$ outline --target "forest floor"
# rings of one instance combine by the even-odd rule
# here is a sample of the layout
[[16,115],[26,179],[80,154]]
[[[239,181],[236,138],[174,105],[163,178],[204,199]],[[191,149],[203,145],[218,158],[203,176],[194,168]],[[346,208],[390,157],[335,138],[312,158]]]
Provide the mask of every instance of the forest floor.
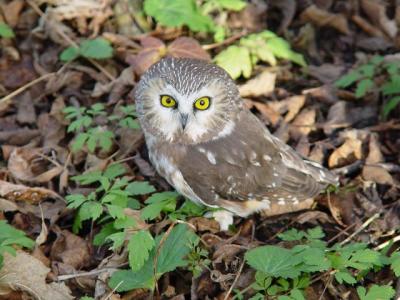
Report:
[[[166,299],[376,299],[400,299],[400,185],[400,54],[400,6],[397,1],[360,0],[348,1],[315,0],[305,1],[276,0],[243,2],[239,0],[185,1],[144,1],[144,10],[141,1],[0,0],[0,299]],[[132,91],[140,77],[151,64],[168,55],[210,60],[225,68],[235,79],[246,105],[274,134],[309,159],[319,162],[340,176],[340,187],[332,188],[318,196],[312,209],[267,218],[257,214],[248,218],[236,218],[230,231],[221,232],[215,220],[203,217],[206,209],[192,204],[179,195],[158,175],[150,164],[143,136],[137,122]],[[290,261],[296,253],[301,253],[299,260]]]

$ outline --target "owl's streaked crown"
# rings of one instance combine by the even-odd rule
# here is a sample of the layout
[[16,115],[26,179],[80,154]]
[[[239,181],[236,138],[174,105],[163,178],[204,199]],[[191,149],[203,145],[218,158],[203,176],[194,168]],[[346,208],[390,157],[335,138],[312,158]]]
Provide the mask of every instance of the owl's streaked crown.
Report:
[[[219,138],[233,129],[238,112],[242,109],[242,101],[235,83],[225,71],[217,66],[202,60],[183,58],[165,58],[152,66],[142,77],[135,90],[135,96],[140,122],[145,131],[168,142],[190,144],[195,144]],[[199,110],[194,107],[194,102],[201,97],[209,97],[211,106],[204,110]],[[160,100],[163,95],[171,96],[176,102],[176,107],[166,107],[161,104]]]

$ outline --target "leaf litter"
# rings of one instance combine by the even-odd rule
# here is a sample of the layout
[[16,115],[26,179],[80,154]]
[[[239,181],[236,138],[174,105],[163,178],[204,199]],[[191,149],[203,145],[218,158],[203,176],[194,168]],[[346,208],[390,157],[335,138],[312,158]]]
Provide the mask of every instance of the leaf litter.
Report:
[[[261,273],[281,277],[279,285],[264,287],[270,292],[285,285],[310,266],[311,260],[303,260],[301,269],[292,252],[295,246],[278,237],[289,228],[306,231],[316,226],[321,226],[330,244],[352,241],[368,243],[376,249],[393,239],[389,253],[398,247],[399,224],[400,134],[397,80],[398,16],[395,5],[387,2],[369,0],[345,1],[272,2],[254,1],[243,6],[242,1],[197,1],[207,5],[199,6],[193,1],[146,1],[143,8],[141,1],[30,1],[8,0],[0,4],[0,144],[0,218],[38,242],[33,251],[17,249],[16,258],[6,253],[0,275],[0,295],[20,299],[39,295],[44,299],[72,299],[89,295],[101,299],[146,299],[153,294],[157,299],[240,299],[247,299],[260,293]],[[281,215],[278,205],[268,217],[257,215],[245,219],[237,218],[231,231],[220,232],[217,221],[203,217],[205,211],[172,194],[167,183],[155,173],[149,162],[142,134],[135,124],[133,88],[140,77],[152,64],[166,56],[199,58],[214,62],[224,67],[236,79],[245,104],[275,134],[297,149],[302,155],[328,166],[341,176],[341,188],[319,196],[314,203],[305,203],[304,211]],[[327,272],[314,276],[304,292],[307,299],[390,299],[400,288],[393,271],[383,269],[364,278],[363,286],[354,287],[342,283],[361,273],[346,273],[341,269],[334,282]],[[92,107],[97,103],[104,103],[103,108],[91,111],[89,128],[96,134],[110,137],[88,142],[78,152],[71,151],[76,135],[84,132],[83,127],[69,132],[63,109],[72,106],[81,114],[80,109]],[[67,207],[66,196],[75,194],[85,203],[86,213],[109,217],[83,221],[80,231],[73,230],[78,208]],[[115,163],[122,163],[126,172],[116,177],[107,169]],[[71,178],[95,171],[86,185]],[[292,290],[276,299],[300,299],[296,288]],[[340,85],[337,80],[361,71],[354,81]],[[317,247],[304,254],[321,258],[319,267],[325,266]],[[94,192],[102,201],[102,205],[93,204]],[[139,183],[133,188],[127,187],[130,182]],[[97,241],[110,236],[103,245]],[[117,203],[127,203],[121,211]],[[117,186],[123,187],[115,193],[111,190]],[[376,55],[384,62],[373,62]],[[110,196],[101,198],[111,189]]]

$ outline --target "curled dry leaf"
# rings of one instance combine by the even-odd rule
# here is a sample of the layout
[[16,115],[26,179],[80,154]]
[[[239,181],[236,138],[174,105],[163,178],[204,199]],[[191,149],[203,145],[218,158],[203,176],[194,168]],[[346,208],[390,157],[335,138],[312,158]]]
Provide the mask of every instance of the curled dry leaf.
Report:
[[259,111],[266,120],[266,121],[274,126],[276,126],[279,122],[282,119],[280,115],[277,111],[270,107],[269,103],[267,104],[255,101],[249,99],[245,99],[245,105],[249,108],[247,109],[251,109],[254,107]]
[[328,162],[329,167],[332,168],[339,167],[353,163],[353,162],[362,158],[362,141],[358,139],[352,138],[347,138],[345,142],[330,155]]
[[265,70],[254,78],[248,81],[244,84],[239,87],[239,92],[242,97],[254,97],[267,96],[274,91],[275,87],[276,78],[276,74],[269,71],[270,70]]
[[48,182],[53,178],[59,175],[63,171],[63,167],[59,165],[53,166],[48,170],[49,161],[44,159],[47,151],[43,148],[15,148],[12,152],[9,158],[8,163],[8,168],[12,175],[16,178],[23,181],[39,183]]
[[334,28],[340,32],[344,34],[349,35],[350,31],[347,20],[344,15],[340,14],[331,13],[327,11],[323,10],[319,8],[314,4],[309,6],[302,12],[301,17],[304,21],[308,21],[319,27],[324,27],[326,26]]
[[368,181],[372,181],[380,184],[384,184],[393,185],[394,183],[393,179],[389,172],[377,164],[384,161],[384,158],[380,149],[381,147],[378,138],[377,134],[371,134],[369,144],[369,151],[368,155],[366,159],[366,164],[363,168],[362,173],[363,178]]
[[268,105],[276,111],[283,115],[283,114],[287,112],[287,113],[284,120],[288,123],[294,119],[304,105],[306,99],[305,95],[296,95],[280,101],[269,102]]
[[7,253],[4,254],[4,265],[0,271],[0,295],[6,295],[16,290],[22,291],[26,294],[38,299],[66,300],[73,299],[70,289],[63,283],[58,283],[54,282],[50,283],[46,283],[46,277],[50,270],[41,261],[30,255],[22,251],[18,251],[15,257]]
[[63,263],[72,267],[76,270],[86,267],[91,263],[91,253],[89,243],[85,240],[78,236],[72,233],[67,230],[56,230],[57,237],[52,246],[50,253],[50,257],[52,261],[58,261]]
[[45,188],[35,187],[30,187],[22,185],[17,184],[13,184],[6,181],[0,180],[0,196],[8,200],[17,201],[25,201],[29,203],[35,204],[39,203],[43,200],[49,198],[58,199],[62,199],[59,195],[51,190]]
[[361,7],[365,13],[369,18],[373,24],[381,29],[387,36],[391,38],[395,38],[398,32],[398,28],[395,20],[391,20],[387,17],[386,12],[386,8],[384,4],[378,1],[370,0],[360,0]]
[[316,109],[305,109],[301,111],[301,112],[294,120],[290,125],[290,133],[293,138],[297,140],[304,136],[308,136],[311,132],[315,130],[316,113]]
[[162,40],[152,37],[144,37],[141,41],[142,49],[136,56],[128,56],[127,62],[131,64],[134,70],[138,75],[142,75],[150,66],[166,56],[171,56],[181,58],[195,58],[210,61],[210,56],[201,46],[197,40],[189,37],[180,37],[175,40],[167,47]]
[[201,232],[208,231],[212,233],[216,233],[220,231],[219,223],[216,220],[208,218],[200,217],[193,217],[195,218],[191,218],[189,222],[191,224],[196,228],[196,232]]

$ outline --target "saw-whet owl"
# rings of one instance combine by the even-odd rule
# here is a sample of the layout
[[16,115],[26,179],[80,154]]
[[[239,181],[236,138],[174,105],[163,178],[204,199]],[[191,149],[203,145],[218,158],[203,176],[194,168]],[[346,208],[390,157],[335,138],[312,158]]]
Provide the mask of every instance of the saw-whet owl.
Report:
[[163,177],[181,194],[193,201],[211,207],[223,208],[229,220],[221,225],[225,230],[232,219],[232,214],[245,217],[255,212],[271,209],[273,205],[292,207],[317,195],[329,184],[337,184],[337,177],[319,164],[303,158],[290,147],[271,134],[262,122],[246,108],[234,81],[222,68],[202,60],[182,58],[164,58],[149,68],[135,88],[135,98],[139,121],[144,133],[150,160],[159,174]]

